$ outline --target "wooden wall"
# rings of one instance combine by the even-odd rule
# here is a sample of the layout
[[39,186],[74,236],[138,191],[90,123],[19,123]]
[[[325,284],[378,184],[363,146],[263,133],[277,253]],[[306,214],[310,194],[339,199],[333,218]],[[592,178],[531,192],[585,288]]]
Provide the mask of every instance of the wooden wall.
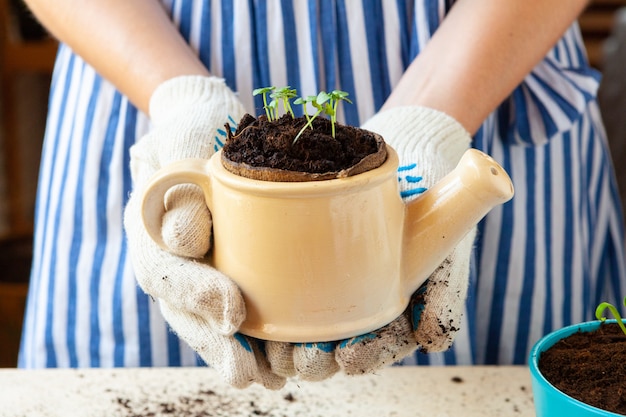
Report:
[[614,14],[616,10],[626,6],[626,0],[593,0],[579,19],[581,30],[591,65],[601,70],[603,59],[603,43],[610,34],[613,26]]

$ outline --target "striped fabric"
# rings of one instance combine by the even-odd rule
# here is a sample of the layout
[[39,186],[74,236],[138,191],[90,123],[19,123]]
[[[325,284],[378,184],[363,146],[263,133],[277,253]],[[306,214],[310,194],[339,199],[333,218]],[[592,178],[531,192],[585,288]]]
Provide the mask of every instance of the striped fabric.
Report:
[[[420,355],[404,360],[404,364],[524,363],[532,342],[556,327],[591,318],[596,304],[602,300],[616,301],[626,293],[622,219],[612,167],[595,99],[599,76],[587,66],[578,28],[574,26],[516,90],[485,122],[474,139],[474,146],[494,156],[510,173],[517,191],[515,199],[490,213],[480,225],[473,262],[465,325],[453,348],[444,354]],[[122,226],[122,212],[130,190],[128,148],[149,129],[149,120],[68,48],[61,45],[52,84],[49,115],[41,163],[36,220],[34,260],[19,366],[28,368],[53,367],[174,366],[199,364],[197,356],[168,330],[155,304],[137,288],[127,256]],[[250,93],[255,87],[289,85],[305,96],[321,90],[347,90],[355,104],[340,108],[340,120],[358,126],[379,109],[409,63],[422,49],[451,5],[445,0],[387,1],[361,0],[261,1],[241,0],[199,1],[183,0],[164,3],[182,33],[212,72],[225,78],[250,112],[259,112],[263,104]]]

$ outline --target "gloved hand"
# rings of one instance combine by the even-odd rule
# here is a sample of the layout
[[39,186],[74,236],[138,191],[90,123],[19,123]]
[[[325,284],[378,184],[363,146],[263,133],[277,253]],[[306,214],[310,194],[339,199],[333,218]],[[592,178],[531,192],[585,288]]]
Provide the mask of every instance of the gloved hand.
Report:
[[[265,348],[268,359],[274,372],[287,377],[296,376],[306,380],[322,380],[341,370],[347,374],[371,373],[386,365],[399,361],[419,348],[425,352],[436,352],[448,349],[461,325],[460,321],[467,292],[470,256],[475,234],[475,229],[462,240],[424,284],[415,292],[408,307],[403,314],[387,326],[367,334],[338,342],[299,344],[267,342]],[[381,112],[364,124],[363,128],[381,134],[387,143],[397,151],[400,159],[399,174],[401,195],[405,201],[412,199],[437,182],[455,167],[472,140],[469,133],[454,119],[438,111],[422,107],[403,107]]]
[[242,388],[256,382],[274,390],[283,386],[286,379],[272,373],[257,341],[235,333],[245,318],[246,312],[243,298],[235,283],[207,263],[204,257],[210,248],[211,216],[206,206],[201,190],[196,185],[181,185],[171,189],[166,196],[166,213],[163,219],[162,236],[170,251],[163,250],[154,243],[143,226],[140,209],[142,192],[151,176],[160,168],[174,161],[191,157],[208,159],[222,144],[226,136],[224,125],[228,122],[235,126],[245,111],[238,99],[222,80],[214,77],[184,76],[168,80],[157,88],[150,100],[150,115],[153,128],[131,148],[131,170],[134,187],[125,211],[124,220],[130,254],[138,283],[143,290],[159,303],[162,314],[173,330],[231,385]]

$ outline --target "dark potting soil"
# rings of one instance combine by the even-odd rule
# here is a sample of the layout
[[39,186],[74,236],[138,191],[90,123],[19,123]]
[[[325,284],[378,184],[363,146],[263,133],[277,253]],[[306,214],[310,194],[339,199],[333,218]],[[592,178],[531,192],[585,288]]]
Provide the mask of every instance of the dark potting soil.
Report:
[[266,116],[262,115],[257,118],[247,114],[241,120],[235,133],[228,138],[223,149],[224,158],[236,163],[244,163],[254,167],[266,167],[291,171],[314,173],[334,172],[349,168],[362,160],[365,156],[375,153],[378,149],[376,138],[372,133],[356,127],[339,124],[335,124],[336,132],[332,137],[331,122],[328,118],[318,117],[313,120],[312,128],[307,128],[294,144],[294,140],[307,121],[304,117],[293,118],[287,114],[274,121],[269,122]]
[[608,323],[600,326],[595,332],[579,332],[561,340],[540,355],[538,365],[539,369],[548,381],[557,388],[570,396],[595,407],[626,416],[626,336],[616,324]]

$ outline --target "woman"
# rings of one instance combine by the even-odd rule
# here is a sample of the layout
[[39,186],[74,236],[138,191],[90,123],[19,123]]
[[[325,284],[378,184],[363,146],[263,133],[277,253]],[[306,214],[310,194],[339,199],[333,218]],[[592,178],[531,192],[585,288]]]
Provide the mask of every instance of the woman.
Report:
[[[588,66],[575,19],[587,2],[576,0],[565,10],[557,0],[494,2],[484,0],[344,1],[135,1],[50,2],[28,0],[34,14],[62,41],[52,86],[37,205],[34,263],[20,359],[21,367],[194,365],[199,362],[191,345],[231,383],[240,387],[254,381],[278,388],[293,373],[313,379],[325,378],[339,368],[334,359],[354,346],[341,368],[367,357],[362,339],[332,345],[268,346],[269,362],[254,341],[232,342],[242,315],[237,291],[214,269],[211,282],[226,286],[218,311],[195,323],[184,307],[199,300],[180,300],[154,279],[154,265],[170,256],[144,249],[132,197],[126,211],[128,245],[123,235],[123,211],[132,188],[129,164],[133,161],[135,192],[155,166],[185,156],[207,155],[214,150],[201,147],[193,135],[179,138],[174,132],[188,129],[176,123],[193,119],[193,128],[204,128],[219,141],[218,121],[245,111],[257,114],[263,105],[250,94],[255,87],[290,85],[303,95],[336,89],[348,92],[355,105],[341,107],[344,122],[380,132],[400,153],[403,166],[413,166],[424,149],[446,148],[419,159],[416,172],[430,185],[448,170],[468,144],[492,155],[511,175],[517,195],[510,203],[491,212],[479,225],[469,268],[472,235],[455,251],[443,271],[453,277],[455,291],[436,292],[433,282],[446,282],[442,275],[432,278],[405,319],[418,328],[405,332],[412,348],[394,352],[407,363],[505,364],[524,363],[531,344],[553,328],[590,318],[597,302],[626,294],[621,209],[595,97],[599,76]],[[209,216],[191,190],[181,190],[174,207],[203,220]],[[206,241],[196,247],[173,249],[172,253],[197,256],[209,248]],[[429,342],[422,338],[427,323],[435,328],[438,320],[447,324]],[[417,348],[426,351],[445,350],[444,354],[410,355]],[[465,321],[459,323],[469,276]],[[186,343],[169,331],[163,315]],[[391,362],[389,356],[364,370]],[[288,358],[283,370],[276,358]],[[460,327],[454,346],[446,351]],[[225,86],[210,76],[225,78]],[[412,185],[402,180],[403,191]],[[154,304],[144,290],[160,302]]]

